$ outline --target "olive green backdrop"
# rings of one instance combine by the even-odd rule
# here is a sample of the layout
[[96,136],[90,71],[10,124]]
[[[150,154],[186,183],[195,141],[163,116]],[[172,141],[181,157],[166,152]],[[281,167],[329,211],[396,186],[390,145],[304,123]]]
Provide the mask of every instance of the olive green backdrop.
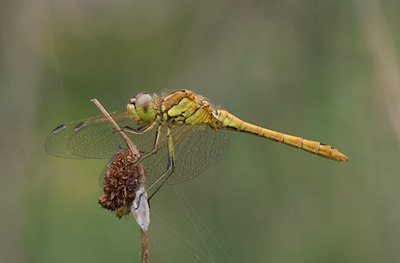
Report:
[[43,146],[47,134],[58,124],[97,115],[97,111],[89,100],[95,97],[110,111],[123,110],[130,97],[142,91],[159,94],[177,89],[189,89],[208,98],[211,102],[250,122],[279,131],[332,144],[352,159],[346,163],[337,163],[280,144],[243,134],[231,134],[229,151],[221,161],[192,181],[173,187],[163,188],[151,203],[150,262],[400,262],[400,228],[399,121],[400,89],[399,70],[400,22],[398,14],[400,4],[393,1],[325,1],[308,0],[260,1],[180,1],[170,0],[70,1],[0,1],[0,113],[1,119],[0,180],[0,262],[139,262],[139,230],[133,218],[119,220],[96,203],[101,191],[97,182],[107,160],[72,160],[55,158],[46,154]]

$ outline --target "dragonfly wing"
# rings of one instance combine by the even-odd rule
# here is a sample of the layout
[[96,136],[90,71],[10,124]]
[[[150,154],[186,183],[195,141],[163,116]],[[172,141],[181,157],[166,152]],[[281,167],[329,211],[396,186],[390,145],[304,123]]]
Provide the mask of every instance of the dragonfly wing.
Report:
[[[98,117],[90,118],[61,125],[53,130],[46,139],[45,148],[48,153],[59,157],[68,158],[112,158],[116,152],[122,148],[126,148],[126,144],[102,115]],[[228,144],[228,133],[224,130],[215,131],[207,125],[183,125],[183,126],[172,128],[171,134],[173,141],[175,156],[175,171],[166,183],[169,184],[174,184],[183,182],[193,178],[218,161],[223,155]],[[163,127],[161,133],[159,140],[159,145],[157,153],[148,157],[143,160],[144,167],[147,171],[147,176],[146,183],[149,186],[159,178],[167,168],[168,164],[168,152],[166,132],[167,127]],[[133,142],[138,147],[139,151],[144,152],[151,150],[154,143],[156,128],[151,131],[142,135],[136,135],[126,132],[126,134]],[[117,122],[120,127],[128,126],[132,128],[137,128],[135,124],[130,120],[128,114],[126,113],[115,113],[111,114],[112,118]]]
[[[60,125],[51,132],[46,139],[45,148],[48,153],[59,157],[68,158],[107,158],[111,157],[119,150],[126,147],[125,143],[117,133],[115,133],[112,127],[106,119],[102,116],[100,116]],[[128,126],[135,128],[133,123],[129,118],[128,114],[125,112],[123,113],[112,113],[111,116],[121,127]]]
[[[186,125],[181,127],[173,128],[171,134],[173,138],[175,158],[175,170],[166,183],[167,184],[175,184],[184,182],[193,178],[222,158],[224,154],[229,141],[228,135],[226,130],[215,131],[207,125]],[[164,130],[160,139],[159,148],[157,154],[150,156],[143,161],[144,168],[147,170],[146,184],[149,186],[159,178],[166,169],[168,165],[168,156],[167,141]]]

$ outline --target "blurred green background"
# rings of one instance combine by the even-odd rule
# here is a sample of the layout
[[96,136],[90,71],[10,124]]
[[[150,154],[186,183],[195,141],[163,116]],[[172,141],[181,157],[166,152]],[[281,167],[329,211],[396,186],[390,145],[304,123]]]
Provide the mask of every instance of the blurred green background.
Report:
[[140,92],[159,93],[185,88],[202,95],[241,118],[264,127],[332,144],[352,159],[347,163],[337,163],[279,144],[242,134],[232,134],[230,148],[224,159],[195,179],[179,186],[163,188],[151,203],[150,262],[400,262],[400,178],[399,174],[400,110],[399,50],[400,40],[399,15],[400,1],[326,1],[306,0],[254,1],[127,1],[67,1],[0,1],[0,105],[1,109],[0,262],[139,262],[139,230],[134,220],[119,220],[96,203],[101,191],[97,182],[107,160],[72,160],[55,158],[46,154],[43,147],[47,134],[59,124],[96,115],[97,111],[89,100],[96,97],[109,111],[123,110],[129,98]]

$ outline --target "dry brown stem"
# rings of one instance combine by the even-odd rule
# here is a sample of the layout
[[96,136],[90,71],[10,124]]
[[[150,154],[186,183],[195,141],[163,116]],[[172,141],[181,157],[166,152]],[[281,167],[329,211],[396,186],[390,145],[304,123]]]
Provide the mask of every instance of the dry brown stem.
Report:
[[[99,102],[97,99],[92,99],[91,101],[98,109],[110,123],[114,129],[121,137],[125,142],[129,149],[130,149],[135,160],[140,158],[140,153],[137,148],[134,144],[129,138],[121,129],[115,121]],[[148,238],[148,233],[147,226],[149,222],[147,223],[146,227],[143,227],[143,224],[139,224],[137,217],[136,219],[140,227],[141,235],[141,251],[142,263],[149,263]],[[136,195],[139,199],[139,205],[140,207],[142,203],[145,209],[140,209],[141,211],[145,210],[143,217],[148,220],[149,216],[149,213],[147,199],[147,195],[142,193]],[[139,169],[139,189],[145,189],[145,173],[143,167],[141,163],[137,164],[137,166]],[[139,211],[139,206],[137,208]]]

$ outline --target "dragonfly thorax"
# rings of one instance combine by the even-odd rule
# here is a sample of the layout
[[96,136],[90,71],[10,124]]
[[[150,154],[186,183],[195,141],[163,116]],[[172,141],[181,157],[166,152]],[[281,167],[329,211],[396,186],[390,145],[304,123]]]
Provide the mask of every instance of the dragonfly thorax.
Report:
[[155,103],[153,99],[149,94],[145,93],[140,93],[134,97],[130,98],[130,102],[127,106],[127,110],[131,119],[138,125],[142,125],[154,122],[156,118],[157,114],[157,108]]

